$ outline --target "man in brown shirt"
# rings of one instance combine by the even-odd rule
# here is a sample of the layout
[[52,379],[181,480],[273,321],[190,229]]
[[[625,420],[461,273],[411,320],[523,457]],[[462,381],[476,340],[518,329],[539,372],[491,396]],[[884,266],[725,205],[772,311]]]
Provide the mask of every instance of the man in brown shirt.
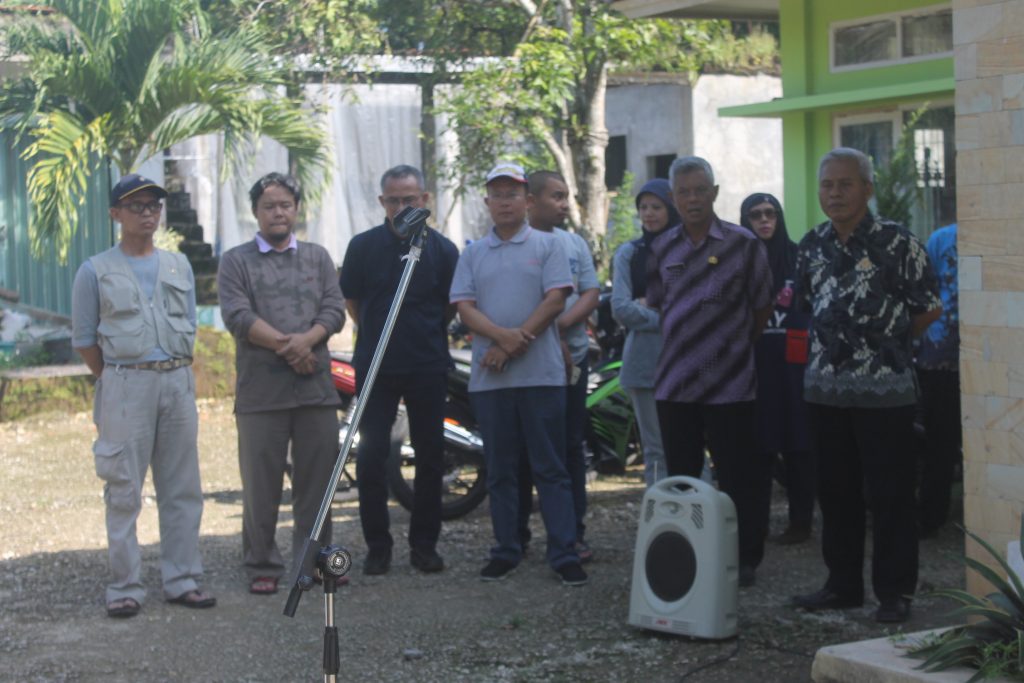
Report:
[[[337,454],[338,434],[337,407],[340,403],[331,379],[327,339],[343,327],[344,304],[333,262],[324,247],[295,239],[294,227],[302,195],[296,180],[274,172],[258,180],[250,191],[252,209],[260,229],[254,240],[224,253],[217,278],[223,321],[236,339],[237,388],[235,405],[243,492],[243,552],[252,594],[275,594],[278,582],[286,568],[274,538],[289,443],[292,455],[293,555],[299,553],[310,533]],[[332,527],[328,518],[321,533],[321,542],[329,542]]]

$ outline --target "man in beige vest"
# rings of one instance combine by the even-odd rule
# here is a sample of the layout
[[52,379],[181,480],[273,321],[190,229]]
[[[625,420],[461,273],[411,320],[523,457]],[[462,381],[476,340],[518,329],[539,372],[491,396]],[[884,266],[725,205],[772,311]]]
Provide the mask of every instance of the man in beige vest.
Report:
[[121,179],[110,191],[110,217],[121,225],[121,243],[85,261],[77,273],[72,292],[73,345],[97,378],[93,417],[99,433],[93,448],[97,475],[103,480],[111,579],[106,591],[107,614],[112,617],[136,616],[146,594],[141,578],[141,558],[136,533],[143,483],[151,466],[158,505],[163,592],[167,602],[195,609],[215,606],[215,598],[198,587],[202,571],[198,542],[203,503],[198,466],[195,386],[191,365],[196,325],[194,279],[190,265],[183,255],[155,249],[153,238],[167,192],[152,181],[132,173]]

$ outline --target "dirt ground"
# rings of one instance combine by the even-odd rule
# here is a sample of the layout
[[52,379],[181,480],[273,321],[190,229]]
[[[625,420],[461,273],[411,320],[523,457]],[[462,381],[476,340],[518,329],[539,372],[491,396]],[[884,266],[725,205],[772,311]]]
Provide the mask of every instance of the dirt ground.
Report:
[[[801,614],[785,605],[790,595],[818,588],[824,577],[817,540],[790,548],[770,544],[755,587],[740,591],[740,639],[710,643],[642,631],[627,625],[634,542],[643,489],[639,470],[622,477],[601,478],[592,485],[588,538],[596,553],[588,587],[564,588],[536,550],[507,581],[487,585],[476,579],[492,539],[486,507],[444,526],[439,550],[450,566],[441,574],[423,575],[409,567],[407,551],[399,545],[390,574],[365,578],[359,570],[365,553],[354,500],[334,505],[335,541],[351,549],[355,563],[350,585],[339,590],[336,613],[341,635],[341,680],[441,682],[696,681],[758,683],[808,681],[813,653],[823,645],[881,636],[891,632],[870,619],[875,604],[844,612]],[[322,596],[314,591],[304,596],[295,620],[281,615],[286,595],[259,597],[248,594],[240,564],[241,505],[234,422],[228,400],[201,403],[200,450],[206,504],[201,539],[207,586],[220,600],[213,610],[197,611],[165,604],[159,590],[156,507],[150,487],[139,525],[149,597],[139,617],[118,621],[104,616],[103,589],[107,573],[101,485],[94,475],[90,446],[95,432],[87,414],[38,417],[0,425],[0,681],[321,681]],[[963,585],[962,536],[950,526],[938,538],[921,543],[921,589]],[[951,604],[919,596],[906,632],[944,624]],[[408,514],[394,505],[392,521],[397,540],[407,531]],[[773,502],[773,533],[784,527],[785,503],[778,494]],[[291,515],[282,508],[278,540],[287,548]],[[543,535],[536,514],[533,533]]]

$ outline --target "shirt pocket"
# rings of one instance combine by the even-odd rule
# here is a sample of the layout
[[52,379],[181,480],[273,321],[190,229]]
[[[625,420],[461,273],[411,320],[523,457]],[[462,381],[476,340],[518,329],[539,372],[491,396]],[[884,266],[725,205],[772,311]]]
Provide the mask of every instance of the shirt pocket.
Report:
[[132,278],[122,273],[106,273],[97,281],[100,295],[101,317],[133,317],[141,311],[142,305],[140,298],[139,291]]
[[150,349],[145,348],[144,340],[145,323],[141,313],[133,317],[121,319],[115,318],[100,321],[97,327],[97,333],[103,340],[107,348],[111,349],[113,358],[121,360],[137,358]]
[[182,277],[175,279],[162,280],[162,290],[164,301],[164,308],[168,316],[173,317],[187,317],[193,288],[190,282]]

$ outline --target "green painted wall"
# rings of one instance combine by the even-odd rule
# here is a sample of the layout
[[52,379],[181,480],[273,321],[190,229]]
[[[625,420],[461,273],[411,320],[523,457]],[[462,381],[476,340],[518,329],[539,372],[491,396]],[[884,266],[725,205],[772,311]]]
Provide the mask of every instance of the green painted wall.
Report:
[[[834,22],[929,7],[950,6],[934,0],[861,0],[855,3],[837,0],[780,0],[780,46],[784,97],[788,98],[817,94],[831,93],[949,77],[953,75],[953,58],[947,57],[900,65],[868,68],[831,74],[829,67],[829,25]],[[833,147],[832,129],[835,116],[878,110],[880,102],[867,107],[789,113],[782,116],[783,126],[785,205],[787,223],[795,239],[825,218],[818,205],[816,193],[816,171],[819,158]]]
[[0,287],[18,291],[21,303],[70,316],[71,307],[70,296],[74,276],[83,260],[113,245],[112,225],[107,210],[109,186],[105,165],[98,163],[89,186],[85,204],[79,209],[80,227],[72,241],[66,265],[58,263],[53,255],[38,260],[30,254],[28,234],[29,203],[26,186],[29,164],[20,157],[25,145],[15,146],[12,133],[0,133]]

